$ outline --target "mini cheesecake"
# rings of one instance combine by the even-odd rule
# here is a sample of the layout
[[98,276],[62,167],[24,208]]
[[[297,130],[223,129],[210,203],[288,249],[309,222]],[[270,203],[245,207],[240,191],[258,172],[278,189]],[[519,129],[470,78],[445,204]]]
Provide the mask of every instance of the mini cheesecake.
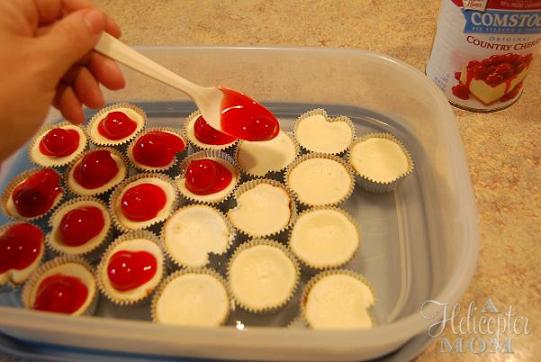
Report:
[[40,228],[29,223],[15,223],[5,225],[0,228],[0,286],[8,283],[17,285],[26,281],[34,270],[38,267],[42,259],[44,252],[44,235]]
[[179,266],[194,267],[202,267],[208,264],[210,254],[221,255],[225,253],[228,249],[235,236],[233,229],[221,212],[207,205],[190,205],[177,210],[166,222],[162,231],[162,237],[164,244],[164,248],[172,260]]
[[45,168],[41,169],[33,169],[25,172],[13,179],[4,191],[2,199],[2,205],[7,216],[14,218],[30,220],[39,218],[47,214],[57,206],[64,196],[64,191],[62,187],[61,177],[53,168]]
[[147,130],[136,138],[130,145],[128,149],[128,157],[134,166],[143,171],[164,171],[170,169],[176,162],[176,155],[185,151],[187,147],[187,143],[180,134],[171,129],[152,128]]
[[34,139],[30,148],[29,153],[30,158],[35,164],[45,167],[61,167],[68,164],[84,151],[88,144],[88,140],[84,131],[81,127],[65,122],[49,126],[40,131]]
[[135,232],[122,235],[107,249],[98,268],[98,284],[104,295],[114,303],[123,305],[136,303],[151,295],[162,279],[164,272],[164,260],[163,253],[154,234],[147,232]]
[[200,150],[225,150],[233,146],[237,143],[237,138],[223,133],[211,127],[203,118],[197,110],[188,116],[185,125],[185,133],[190,143]]
[[163,175],[153,174],[139,174],[127,180],[116,189],[111,196],[110,207],[114,221],[117,227],[125,232],[133,230],[144,229],[163,221],[168,218],[176,207],[178,200],[177,190],[175,186],[169,178]]
[[59,313],[77,316],[92,313],[95,306],[97,295],[96,284],[93,271],[89,265],[81,259],[77,258],[61,257],[52,260],[46,263],[39,269],[35,273],[24,287],[22,295],[23,304],[26,308],[41,311]]
[[58,252],[69,255],[84,255],[94,250],[102,244],[107,238],[111,229],[111,218],[106,206],[100,201],[90,198],[81,198],[71,200],[63,205],[54,213],[49,222],[52,229],[47,240],[49,245]]
[[67,185],[75,194],[83,196],[93,196],[102,194],[110,190],[123,181],[128,172],[123,156],[118,152],[112,149],[106,148],[99,148],[88,151],[79,157],[70,168],[67,175]]
[[187,269],[175,273],[168,278],[161,289],[156,295],[152,304],[152,318],[154,322],[162,324],[190,326],[218,326],[224,324],[230,313],[230,302],[228,293],[221,277],[211,269]]
[[142,109],[130,104],[115,104],[101,110],[95,115],[91,119],[87,128],[87,132],[92,143],[101,146],[117,146],[122,145],[135,138],[138,133],[144,128],[146,120],[146,115]]
[[278,172],[286,168],[296,157],[298,153],[298,148],[294,141],[287,133],[280,131],[278,135],[273,139],[269,141],[252,142],[248,141],[241,141],[238,146],[236,153],[236,161],[242,171],[251,176],[262,177],[271,172]]

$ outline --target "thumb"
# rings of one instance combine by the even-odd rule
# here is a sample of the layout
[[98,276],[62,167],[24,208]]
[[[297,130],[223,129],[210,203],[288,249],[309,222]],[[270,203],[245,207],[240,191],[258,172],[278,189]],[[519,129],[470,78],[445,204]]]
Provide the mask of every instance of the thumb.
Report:
[[51,28],[45,35],[41,37],[40,41],[48,60],[52,62],[52,71],[56,77],[60,77],[75,63],[81,59],[86,54],[96,45],[106,25],[106,18],[104,14],[98,10],[94,9],[85,9],[71,13],[54,24]]

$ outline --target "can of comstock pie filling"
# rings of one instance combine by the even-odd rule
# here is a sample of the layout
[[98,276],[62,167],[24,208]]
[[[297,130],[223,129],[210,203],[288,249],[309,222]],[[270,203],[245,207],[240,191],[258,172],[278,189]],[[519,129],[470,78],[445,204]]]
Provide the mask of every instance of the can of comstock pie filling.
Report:
[[522,94],[523,84],[541,43],[541,0],[442,0],[436,33],[430,58],[426,68],[426,73],[446,94],[451,103],[465,109],[484,112],[502,109],[512,104]]

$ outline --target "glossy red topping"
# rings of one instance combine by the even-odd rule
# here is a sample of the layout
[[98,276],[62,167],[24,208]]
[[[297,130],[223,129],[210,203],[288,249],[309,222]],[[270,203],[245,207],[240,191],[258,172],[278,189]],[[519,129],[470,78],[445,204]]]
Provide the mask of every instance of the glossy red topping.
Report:
[[40,152],[45,155],[55,157],[64,157],[69,155],[76,151],[79,145],[80,139],[80,135],[76,130],[70,129],[64,129],[58,127],[50,130],[43,136],[39,144]]
[[116,141],[125,138],[129,136],[135,132],[137,128],[137,123],[126,115],[126,114],[120,111],[114,111],[108,113],[105,118],[100,121],[99,120],[98,129],[99,134],[108,139]]
[[111,256],[107,269],[109,279],[114,289],[121,291],[125,291],[134,289],[146,283],[152,279],[156,273],[157,267],[157,260],[151,253],[144,251],[119,251]]
[[191,161],[186,170],[186,179],[185,184],[188,190],[197,195],[206,195],[218,192],[226,188],[231,183],[233,176],[230,170],[220,163],[210,159],[201,159],[197,160]]
[[116,176],[119,171],[119,167],[113,158],[110,151],[106,150],[95,150],[87,153],[75,167],[73,175],[78,184],[87,189],[95,189],[103,186],[112,180]]
[[22,270],[26,268],[34,262],[39,255],[43,246],[44,234],[38,227],[28,223],[23,223],[10,226],[0,237],[0,275],[11,269]]
[[56,199],[63,191],[60,184],[60,175],[52,169],[46,168],[34,173],[13,189],[12,198],[16,209],[19,214],[24,217],[35,217],[46,213],[52,208]]
[[220,88],[225,95],[222,102],[221,121],[221,130],[230,135],[244,140],[253,141],[263,141],[272,139],[278,135],[280,128],[279,122],[276,118],[268,109],[242,93],[226,88]]
[[201,115],[196,120],[194,124],[194,135],[200,142],[211,145],[223,145],[228,144],[234,142],[236,138],[218,131],[210,126],[204,119]]
[[166,195],[162,188],[150,183],[142,183],[127,189],[122,196],[121,203],[122,212],[130,221],[147,221],[156,217],[166,204]]
[[65,244],[69,246],[79,246],[84,244],[96,236],[102,231],[105,224],[105,220],[102,212],[99,208],[92,206],[87,206],[71,210],[63,216],[59,226],[59,230],[60,240]]
[[171,133],[162,131],[151,131],[138,138],[133,148],[133,157],[140,164],[151,167],[164,167],[170,164],[173,160],[176,154],[183,151],[185,148],[185,143],[180,137]]
[[88,288],[79,278],[71,276],[59,274],[54,274],[42,280],[38,287],[36,294],[36,298],[34,302],[33,308],[37,310],[68,314],[76,312],[85,302],[88,296]]

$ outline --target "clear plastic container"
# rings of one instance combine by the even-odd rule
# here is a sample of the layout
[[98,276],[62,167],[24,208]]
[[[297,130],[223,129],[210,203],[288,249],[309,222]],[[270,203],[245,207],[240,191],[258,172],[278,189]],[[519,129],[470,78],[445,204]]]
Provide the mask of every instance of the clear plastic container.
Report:
[[[415,336],[427,333],[427,327],[435,321],[423,318],[419,309],[427,299],[450,304],[457,302],[467,287],[475,269],[478,252],[478,226],[476,209],[462,145],[452,111],[443,93],[419,71],[395,59],[357,50],[274,48],[161,47],[157,48],[140,48],[146,55],[174,71],[202,84],[221,84],[247,93],[270,107],[281,118],[283,128],[289,128],[295,117],[310,108],[323,107],[330,113],[350,116],[359,131],[391,131],[412,151],[416,169],[395,192],[383,195],[370,194],[357,189],[345,206],[360,221],[363,237],[362,253],[347,266],[364,274],[375,286],[377,301],[374,311],[378,326],[369,330],[335,331],[311,331],[294,324],[286,328],[298,312],[294,304],[277,314],[256,318],[236,310],[225,327],[205,328],[163,326],[133,319],[148,319],[146,307],[119,309],[102,302],[97,315],[111,318],[87,317],[73,318],[12,308],[17,302],[15,292],[0,292],[0,330],[8,335],[25,340],[80,347],[153,354],[232,359],[275,360],[359,360],[373,358],[393,351]],[[154,125],[173,125],[195,108],[186,96],[131,71],[126,71],[129,86],[124,91],[106,94],[108,102],[123,101],[138,102],[147,112]],[[10,177],[29,165],[23,150],[4,165],[0,175],[2,188]],[[423,314],[439,316],[443,310],[433,303]],[[49,121],[58,120],[58,113],[50,112]],[[245,329],[239,329],[237,321],[243,322]]]

